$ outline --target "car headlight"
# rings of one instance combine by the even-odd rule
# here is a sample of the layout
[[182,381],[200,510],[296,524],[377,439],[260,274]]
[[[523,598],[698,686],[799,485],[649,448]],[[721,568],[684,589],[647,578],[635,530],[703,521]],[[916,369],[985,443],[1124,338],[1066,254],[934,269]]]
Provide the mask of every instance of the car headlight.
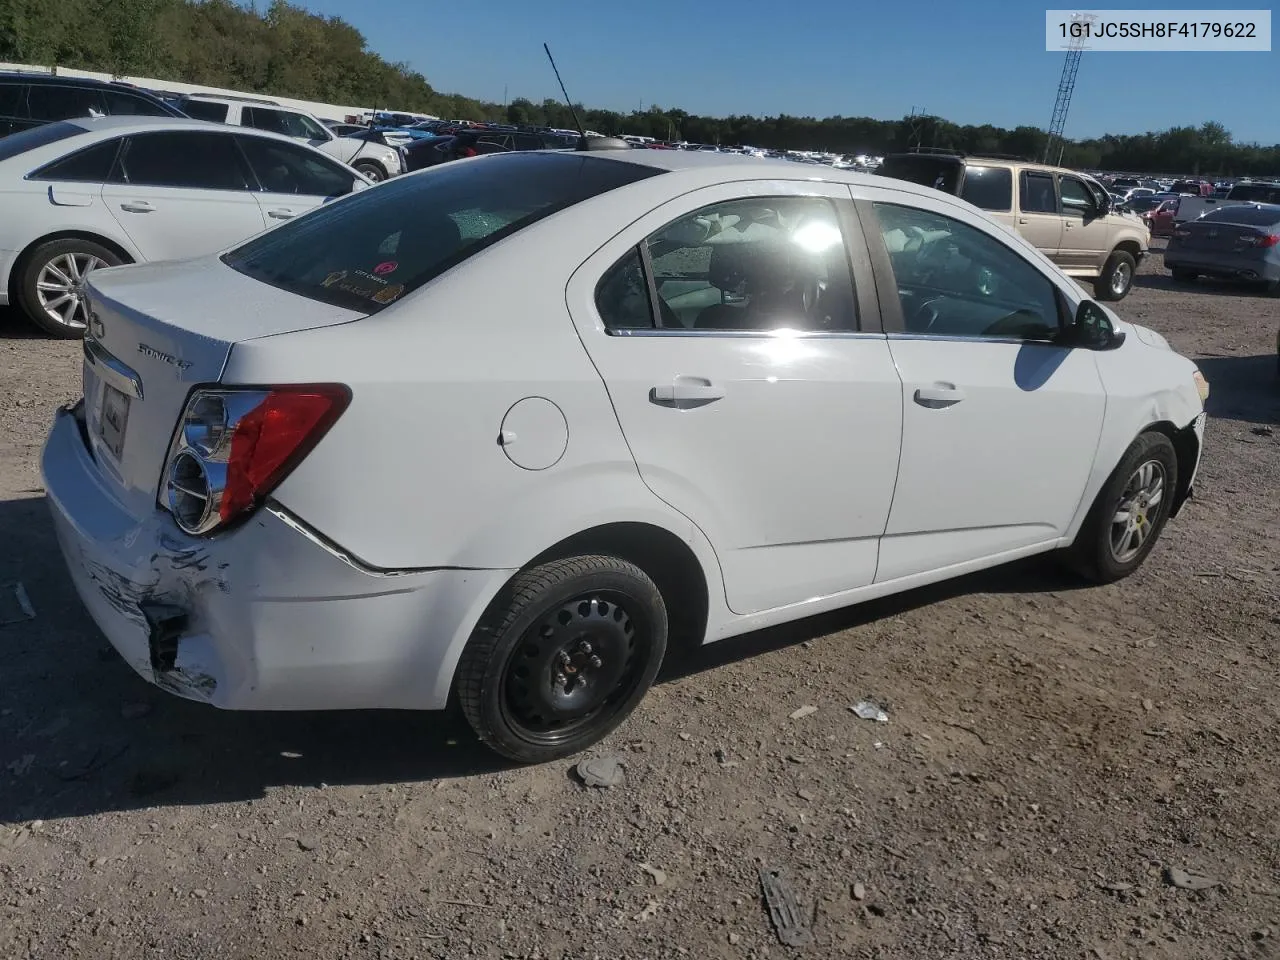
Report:
[[1198,368],[1193,373],[1193,381],[1195,384],[1202,403],[1207,401],[1210,393],[1210,387],[1208,382]]

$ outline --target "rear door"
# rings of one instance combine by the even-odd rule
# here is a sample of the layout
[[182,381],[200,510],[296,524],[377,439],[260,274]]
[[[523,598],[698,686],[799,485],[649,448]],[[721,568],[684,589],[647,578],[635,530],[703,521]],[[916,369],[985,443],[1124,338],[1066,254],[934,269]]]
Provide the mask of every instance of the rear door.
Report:
[[214,252],[262,231],[265,222],[252,190],[250,174],[231,132],[184,130],[137,134],[127,138],[111,182],[103,186],[102,197],[108,209],[146,260],[173,260]]
[[327,199],[351,193],[356,181],[354,173],[350,168],[304,147],[273,138],[240,134],[236,138],[248,161],[259,188],[255,195],[265,223],[270,226],[299,215],[320,205]]
[[722,565],[728,606],[745,615],[871,584],[897,471],[901,422],[901,386],[875,313],[871,278],[846,187],[817,181],[761,181],[725,184],[692,192],[641,215],[618,218],[632,223],[575,272],[567,291],[573,321],[604,382],[641,475],[654,494],[696,524],[710,540]]
[[1016,221],[1016,229],[1024,238],[1052,260],[1060,263],[1060,251],[1063,232],[1063,218],[1060,212],[1055,179],[1051,173],[1031,170],[1020,170],[1018,182],[1018,213]]

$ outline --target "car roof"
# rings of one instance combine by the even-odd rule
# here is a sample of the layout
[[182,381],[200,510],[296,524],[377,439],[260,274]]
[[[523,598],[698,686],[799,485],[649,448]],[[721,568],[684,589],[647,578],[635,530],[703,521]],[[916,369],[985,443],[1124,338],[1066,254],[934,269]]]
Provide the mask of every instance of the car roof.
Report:
[[132,91],[151,97],[155,96],[149,91],[131,84],[114,81],[108,81],[92,78],[14,71],[0,71],[0,82],[6,82],[64,86],[83,86]]
[[257,129],[183,117],[164,117],[115,115],[106,117],[76,118],[56,122],[71,124],[91,133],[118,135],[156,131],[189,130],[214,131],[267,138],[295,144],[301,143],[290,137]]

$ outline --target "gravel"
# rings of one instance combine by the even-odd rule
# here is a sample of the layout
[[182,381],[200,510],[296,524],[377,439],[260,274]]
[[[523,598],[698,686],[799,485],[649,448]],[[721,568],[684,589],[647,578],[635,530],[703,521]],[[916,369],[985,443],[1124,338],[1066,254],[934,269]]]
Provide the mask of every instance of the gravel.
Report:
[[[88,620],[65,577],[41,494],[37,455],[55,406],[78,394],[79,345],[34,338],[11,312],[0,318],[0,591],[22,582],[37,616],[0,629],[0,957],[620,957],[1103,958],[1253,957],[1272,954],[1280,889],[1277,645],[1280,640],[1280,438],[1280,387],[1275,380],[1276,301],[1226,285],[1173,286],[1154,256],[1120,310],[1199,360],[1214,389],[1200,490],[1139,574],[1114,587],[1081,589],[1042,562],[1021,564],[714,646],[666,676],[631,719],[593,754],[618,757],[627,776],[611,789],[583,789],[573,762],[509,769],[480,748],[457,716],[412,713],[230,714],[155,693],[127,669]],[[812,924],[813,946],[782,948],[761,902],[760,870],[782,871]],[[847,706],[866,694],[891,707],[889,725],[863,722]]]

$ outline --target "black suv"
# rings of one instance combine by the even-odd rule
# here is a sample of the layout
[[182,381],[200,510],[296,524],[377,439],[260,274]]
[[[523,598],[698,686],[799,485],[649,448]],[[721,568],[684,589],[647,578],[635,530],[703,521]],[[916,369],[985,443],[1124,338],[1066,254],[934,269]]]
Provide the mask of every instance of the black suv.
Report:
[[77,118],[113,115],[133,115],[185,117],[181,111],[151,94],[129,84],[41,74],[0,72],[0,137],[51,122]]

